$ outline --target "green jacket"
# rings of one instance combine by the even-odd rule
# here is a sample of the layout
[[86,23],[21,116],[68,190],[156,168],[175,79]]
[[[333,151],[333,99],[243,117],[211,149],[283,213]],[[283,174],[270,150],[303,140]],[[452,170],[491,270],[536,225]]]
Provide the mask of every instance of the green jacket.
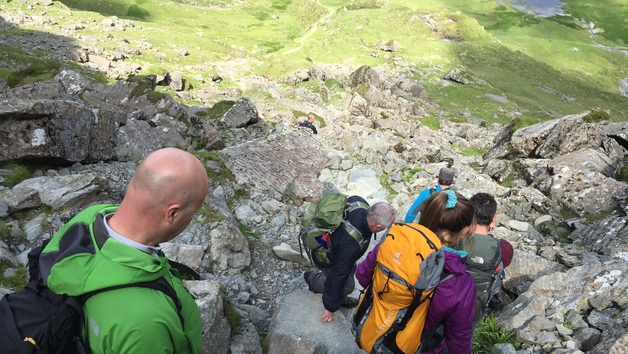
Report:
[[180,274],[172,268],[164,255],[154,257],[107,236],[103,220],[104,215],[117,211],[117,205],[96,205],[86,209],[73,218],[56,234],[44,250],[40,258],[40,266],[43,280],[53,292],[75,296],[106,287],[124,284],[150,281],[164,277],[173,288],[181,302],[185,329],[183,330],[174,302],[165,293],[151,288],[131,287],[102,292],[89,298],[84,305],[85,315],[82,336],[88,340],[93,354],[107,354],[200,353],[202,326],[199,310],[192,295],[184,288]]

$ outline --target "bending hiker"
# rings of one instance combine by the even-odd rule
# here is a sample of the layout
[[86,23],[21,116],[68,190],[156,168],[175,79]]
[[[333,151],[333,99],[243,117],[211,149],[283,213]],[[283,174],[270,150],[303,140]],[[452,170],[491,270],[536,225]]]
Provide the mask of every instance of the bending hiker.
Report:
[[504,276],[504,268],[511,263],[513,255],[513,246],[506,240],[494,238],[489,232],[495,228],[497,203],[491,195],[486,193],[477,193],[469,199],[474,204],[477,224],[474,236],[463,241],[465,250],[469,253],[467,261],[468,272],[472,275],[475,281],[477,294],[476,299],[476,310],[474,318],[474,328],[486,313],[490,305],[499,306],[499,292]]
[[317,134],[317,130],[314,124],[313,124],[315,120],[315,116],[313,114],[309,114],[306,120],[305,120],[297,125],[300,127],[305,127],[309,128],[314,132],[312,133]]
[[202,326],[199,310],[192,296],[185,288],[178,272],[172,271],[168,260],[160,249],[159,244],[171,240],[187,227],[197,210],[202,206],[208,190],[207,176],[202,163],[190,153],[172,148],[166,148],[154,152],[147,156],[137,169],[120,205],[95,205],[82,211],[58,232],[41,254],[40,264],[49,265],[46,281],[49,288],[59,294],[66,293],[73,296],[110,286],[152,281],[163,277],[175,291],[181,305],[179,312],[173,300],[162,291],[143,287],[128,287],[99,293],[86,300],[84,307],[83,340],[89,343],[92,352],[101,354],[174,353],[200,353]]
[[422,191],[414,202],[409,209],[405,217],[404,222],[407,223],[413,223],[417,218],[417,216],[423,207],[422,203],[428,199],[434,192],[440,192],[449,189],[454,182],[454,171],[449,168],[441,168],[439,172],[437,184],[436,186],[431,188],[427,188]]
[[[309,290],[315,293],[322,293],[322,299],[325,310],[321,318],[321,322],[332,322],[334,314],[340,307],[351,308],[357,306],[357,299],[347,296],[355,290],[354,277],[357,261],[367,249],[373,234],[386,229],[391,226],[396,217],[394,209],[389,203],[379,202],[368,208],[357,208],[348,213],[343,220],[349,223],[362,237],[362,245],[348,232],[346,228],[341,226],[332,233],[325,245],[328,262],[324,262],[318,259],[312,250],[312,258],[315,265],[319,270],[306,271],[303,276]],[[358,196],[347,197],[347,203],[356,202],[362,203],[368,207],[367,201]]]
[[[458,249],[461,240],[472,234],[475,227],[474,209],[470,201],[463,196],[453,191],[449,190],[442,193],[434,194],[425,201],[425,207],[420,215],[419,224],[423,225],[436,234],[442,242],[445,256],[444,272],[450,275],[436,287],[428,312],[423,333],[421,353],[441,353],[447,348],[449,353],[464,354],[470,354],[473,334],[472,322],[475,308],[475,285],[472,278],[466,271],[466,252]],[[368,254],[366,259],[358,265],[356,277],[363,287],[367,286],[371,280],[379,244]]]

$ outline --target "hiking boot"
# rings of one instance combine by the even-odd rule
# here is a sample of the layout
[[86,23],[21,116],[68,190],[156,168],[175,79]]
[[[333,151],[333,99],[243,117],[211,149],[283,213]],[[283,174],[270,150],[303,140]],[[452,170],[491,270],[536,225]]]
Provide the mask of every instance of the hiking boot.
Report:
[[348,309],[354,308],[358,305],[359,301],[358,299],[347,296],[343,302],[341,303],[341,307]]
[[316,294],[320,293],[313,288],[311,284],[311,279],[314,274],[318,273],[318,271],[313,270],[309,270],[303,273],[303,277],[305,281],[308,286],[308,290]]

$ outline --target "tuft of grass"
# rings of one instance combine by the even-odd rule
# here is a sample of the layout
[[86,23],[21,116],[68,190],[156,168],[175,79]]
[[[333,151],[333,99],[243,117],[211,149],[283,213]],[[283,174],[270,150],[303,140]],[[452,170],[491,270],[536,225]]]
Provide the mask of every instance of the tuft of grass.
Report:
[[168,96],[166,93],[159,92],[157,91],[150,90],[145,94],[147,94],[147,98],[150,102],[155,103],[156,103]]
[[12,88],[30,83],[43,81],[51,79],[60,72],[60,64],[53,60],[38,60],[32,62],[28,67],[11,73],[7,78],[7,85]]
[[13,171],[10,174],[4,177],[4,185],[8,187],[12,187],[25,180],[31,177],[31,172],[26,166],[14,163],[10,163],[3,168]]
[[516,349],[519,345],[516,340],[514,333],[505,329],[504,326],[498,323],[494,315],[488,315],[480,322],[474,331],[472,346],[474,354],[490,354],[494,345],[500,343],[511,343]]
[[440,121],[439,118],[433,117],[427,117],[419,119],[419,120],[421,124],[430,129],[433,130],[437,131],[441,129]]
[[203,150],[199,151],[193,151],[192,154],[197,157],[203,161],[214,161],[218,162],[221,168],[220,173],[216,173],[214,170],[206,168],[206,171],[209,178],[213,180],[218,181],[221,183],[227,181],[235,181],[235,176],[231,172],[225,165],[224,162],[217,153],[213,151],[208,151]]
[[606,111],[599,109],[593,109],[585,116],[583,118],[584,121],[590,123],[598,123],[602,121],[610,121],[610,114]]
[[0,262],[0,287],[11,289],[14,291],[24,288],[27,283],[27,268],[23,267],[16,268],[16,272],[12,276],[8,277],[4,276],[5,271],[10,268],[9,265],[4,262]]
[[203,216],[204,218],[202,222],[202,224],[206,224],[214,222],[217,222],[225,220],[225,216],[220,213],[217,213],[213,211],[213,210],[209,204],[204,204],[197,212],[198,214]]
[[618,174],[617,179],[624,182],[628,182],[628,165],[625,165],[621,167]]
[[208,118],[214,119],[218,119],[222,117],[235,103],[235,101],[227,100],[218,102],[213,106],[212,107],[207,114]]
[[241,324],[242,319],[242,315],[238,312],[234,305],[229,301],[226,294],[221,294],[223,301],[224,314],[227,321],[229,323],[231,336],[235,335],[237,329]]
[[140,75],[136,76],[131,76],[128,78],[128,82],[136,83],[136,86],[132,89],[130,94],[130,98],[133,98],[149,92],[154,91],[156,79],[155,75]]
[[340,86],[339,80],[332,78],[325,80],[325,86],[330,90],[332,90]]
[[474,147],[470,147],[465,149],[462,151],[463,156],[469,156],[467,157],[476,156],[482,156],[487,152],[478,149]]
[[513,120],[511,126],[512,126],[511,131],[514,132],[519,129],[536,124],[542,121],[543,120],[536,119],[532,117],[521,117]]
[[411,169],[404,175],[403,180],[406,181],[407,181],[413,178],[415,174],[424,170],[422,167],[414,167]]
[[0,240],[4,241],[6,244],[11,234],[11,230],[10,226],[5,222],[6,221],[0,220]]
[[249,226],[242,223],[238,222],[238,226],[243,235],[247,238],[249,245],[255,247],[260,248],[264,247],[264,245],[262,241],[261,242],[262,233],[261,233],[257,231],[253,231]]

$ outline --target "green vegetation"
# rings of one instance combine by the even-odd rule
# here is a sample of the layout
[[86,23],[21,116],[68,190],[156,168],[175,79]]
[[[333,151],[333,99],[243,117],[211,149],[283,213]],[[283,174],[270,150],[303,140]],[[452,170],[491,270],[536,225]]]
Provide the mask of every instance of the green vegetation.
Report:
[[11,173],[3,177],[4,179],[3,184],[8,187],[12,187],[25,180],[31,177],[31,172],[26,166],[14,163],[11,163],[3,167],[5,169],[11,170]]
[[240,326],[242,320],[242,316],[235,307],[228,299],[227,294],[220,294],[223,300],[224,314],[230,327],[230,332],[231,336],[235,335],[239,326]]
[[628,165],[623,165],[620,169],[618,175],[617,174],[617,179],[623,182],[628,182]]
[[414,178],[415,174],[424,170],[422,167],[413,167],[403,176],[403,180],[407,181],[413,178]]
[[235,101],[226,100],[224,101],[220,101],[218,102],[213,106],[212,107],[207,114],[208,119],[218,119],[222,117],[235,103]]
[[[337,0],[257,0],[237,3],[231,0],[96,0],[92,1],[62,0],[48,7],[46,16],[59,20],[70,7],[74,17],[80,17],[97,24],[112,16],[120,17],[119,24],[106,30],[115,38],[123,38],[135,47],[140,41],[151,44],[138,55],[129,55],[125,62],[141,65],[143,75],[161,75],[165,71],[182,70],[189,90],[202,88],[204,79],[218,74],[210,63],[229,63],[232,71],[219,82],[212,83],[219,90],[234,90],[241,93],[241,85],[233,78],[245,76],[259,76],[282,81],[298,70],[305,70],[316,64],[368,65],[374,67],[393,64],[394,57],[401,57],[412,66],[430,98],[442,113],[439,117],[457,122],[468,119],[457,113],[465,109],[475,119],[507,124],[509,117],[496,111],[522,111],[521,123],[539,121],[580,112],[587,107],[599,107],[616,120],[627,120],[628,98],[618,95],[619,80],[628,77],[624,55],[617,50],[627,50],[628,33],[624,19],[628,17],[628,9],[617,0],[607,0],[601,3],[582,0],[566,0],[565,15],[543,18],[530,15],[490,1],[450,0],[445,7],[439,2],[408,2],[404,0],[355,0],[350,2]],[[50,62],[51,53],[43,51],[31,53],[0,46],[0,59],[9,64],[0,68],[0,77],[15,85],[45,79],[66,66]],[[314,80],[297,84],[321,95],[325,103],[335,102],[345,91],[341,78],[328,78],[324,83]],[[452,68],[462,68],[462,75],[470,81],[465,85],[451,82],[442,86],[443,75]],[[399,42],[403,48],[393,55],[383,54],[373,48],[381,40]],[[0,33],[15,35],[39,35],[40,28],[8,29]],[[95,25],[80,30],[84,39],[102,35],[103,26]],[[616,52],[592,44],[587,22],[596,22],[596,40]],[[119,41],[107,40],[100,43],[107,51],[119,52]],[[136,93],[147,93],[154,102],[164,97],[165,92],[154,93],[139,87]],[[25,6],[14,1],[6,4],[12,9]],[[121,27],[127,20],[134,20],[136,27]],[[366,93],[368,86],[358,87],[357,92]],[[176,54],[183,48],[189,55]]]
[[599,3],[592,2],[585,0],[570,0],[566,2],[565,10],[569,12],[575,18],[582,19],[587,22],[595,22],[597,27],[605,29],[604,31],[598,34],[598,41],[605,39],[610,42],[614,42],[623,43],[624,50],[628,44],[628,33],[626,30],[626,13],[628,10],[625,5],[621,0],[606,0]]
[[512,124],[511,131],[513,132],[517,131],[519,129],[539,123],[541,120],[530,117],[521,117],[513,120],[511,126]]
[[217,213],[213,210],[209,204],[205,203],[198,211],[197,214],[202,216],[203,218],[201,222],[202,225],[204,225],[215,222],[219,222],[225,220],[225,216],[221,213]]
[[516,349],[519,345],[516,340],[514,333],[505,329],[502,325],[497,322],[496,318],[492,315],[489,315],[482,319],[474,331],[472,346],[474,354],[490,354],[494,345],[498,343],[511,343]]
[[6,243],[8,242],[11,234],[11,230],[10,226],[5,222],[6,221],[0,220],[0,240],[1,240]]
[[488,151],[481,151],[474,147],[470,147],[463,150],[462,153],[465,156],[482,156]]
[[26,285],[27,281],[27,272],[26,268],[21,266],[15,269],[15,273],[8,277],[4,276],[6,270],[10,268],[9,265],[4,262],[0,262],[0,287],[11,289],[15,291],[22,289]]
[[597,123],[603,121],[609,121],[610,119],[610,114],[607,112],[603,110],[597,109],[593,109],[584,117],[583,118],[584,121],[590,123]]
[[43,59],[41,60],[33,61],[26,68],[10,73],[6,79],[8,86],[12,88],[29,83],[42,81],[50,79],[56,75],[60,70],[60,65],[55,61],[48,59]]
[[430,129],[437,131],[441,129],[440,123],[440,119],[436,117],[427,117],[425,118],[419,119],[420,123]]
[[218,154],[214,151],[197,150],[192,152],[191,153],[203,161],[215,161],[219,163],[220,167],[220,171],[218,172],[210,168],[206,168],[206,171],[209,178],[213,180],[218,181],[221,183],[225,181],[231,181],[235,180],[235,177],[227,167],[225,166],[223,161]]
[[251,227],[242,223],[238,222],[238,226],[243,235],[246,237],[249,244],[251,246],[259,248],[266,247],[266,245],[262,242],[261,237],[262,237],[262,233],[257,231],[252,231]]

